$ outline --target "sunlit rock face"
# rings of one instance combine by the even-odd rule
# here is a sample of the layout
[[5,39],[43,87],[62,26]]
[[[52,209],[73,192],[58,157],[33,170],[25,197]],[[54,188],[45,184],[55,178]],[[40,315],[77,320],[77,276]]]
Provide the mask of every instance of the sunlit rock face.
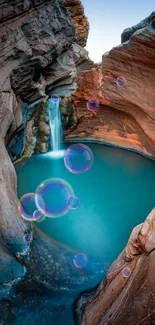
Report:
[[64,0],[64,4],[65,6],[69,11],[71,21],[75,27],[75,30],[76,42],[83,47],[85,47],[87,43],[88,36],[89,30],[89,23],[87,18],[84,13],[84,8],[80,0]]
[[78,310],[79,324],[84,325],[124,325],[122,324],[131,325],[140,324],[149,325],[153,325],[155,322],[154,310],[155,306],[154,294],[155,286],[154,272],[155,268],[155,242],[154,238],[155,226],[155,209],[153,209],[147,218],[144,223],[134,228],[132,232],[126,247],[109,269],[107,276],[97,289],[96,293],[90,296],[83,295],[83,296],[78,303]]
[[[140,23],[140,29],[136,30],[128,41],[113,49],[102,57],[102,64],[88,71],[78,73],[78,89],[74,95],[74,99],[77,112],[77,116],[83,116],[83,119],[75,131],[68,135],[68,139],[72,140],[76,138],[83,138],[99,140],[126,148],[133,149],[154,157],[155,153],[155,95],[154,91],[155,85],[155,65],[154,61],[155,51],[155,29],[153,28],[154,16],[154,12],[147,21],[144,28]],[[88,99],[97,99],[100,103],[100,109],[95,118],[91,118],[91,113],[87,111],[86,104]],[[116,81],[119,76],[124,77],[127,82],[122,86],[117,86]]]

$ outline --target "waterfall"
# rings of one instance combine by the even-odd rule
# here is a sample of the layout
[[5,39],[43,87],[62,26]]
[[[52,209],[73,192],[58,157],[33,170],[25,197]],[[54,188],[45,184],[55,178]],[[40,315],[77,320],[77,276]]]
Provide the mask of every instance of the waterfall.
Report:
[[60,150],[60,146],[62,133],[61,116],[60,111],[60,100],[59,98],[55,96],[55,100],[56,98],[55,102],[53,97],[53,99],[49,99],[48,103],[49,115],[49,120],[51,132],[50,141],[50,149],[54,151],[56,151]]

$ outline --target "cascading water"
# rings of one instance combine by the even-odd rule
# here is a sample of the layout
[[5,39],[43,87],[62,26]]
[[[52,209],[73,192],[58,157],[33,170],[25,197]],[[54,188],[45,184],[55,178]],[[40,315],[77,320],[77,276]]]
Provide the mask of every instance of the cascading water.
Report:
[[50,141],[50,149],[54,151],[59,151],[60,149],[61,140],[62,134],[61,115],[60,114],[60,100],[55,94],[55,96],[53,95],[51,99],[49,99],[48,103],[49,115],[49,119],[51,132]]

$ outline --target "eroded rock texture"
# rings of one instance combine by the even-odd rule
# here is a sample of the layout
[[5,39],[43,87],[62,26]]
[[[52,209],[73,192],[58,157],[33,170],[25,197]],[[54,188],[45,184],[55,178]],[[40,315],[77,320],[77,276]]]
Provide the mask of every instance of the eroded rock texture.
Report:
[[13,285],[18,283],[23,277],[26,272],[24,264],[27,260],[29,256],[29,243],[25,239],[25,235],[31,233],[32,231],[30,223],[26,223],[23,219],[19,217],[17,210],[17,203],[18,201],[16,193],[16,174],[12,163],[8,155],[5,145],[5,140],[6,134],[9,129],[15,130],[18,126],[19,119],[17,118],[20,116],[18,104],[12,90],[5,92],[1,91],[0,98],[0,168],[0,299],[8,295]]
[[[144,223],[134,228],[129,239],[127,246],[110,268],[106,277],[100,285],[94,295],[83,295],[78,304],[79,311],[81,311],[79,318],[79,324],[86,325],[124,325],[122,324],[131,325],[139,324],[146,325],[153,325],[155,322],[155,313],[154,315],[155,303],[154,295],[155,285],[154,273],[155,267],[155,238],[154,234],[155,222],[155,210],[154,208],[147,218]],[[123,276],[125,267],[129,269],[132,275],[126,277]]]
[[[27,107],[22,103],[33,104],[35,101],[40,100],[51,93],[56,91],[61,96],[70,95],[77,87],[76,79],[77,75],[77,69],[79,70],[81,66],[85,64],[89,67],[92,64],[88,57],[88,52],[82,47],[86,45],[89,27],[87,19],[84,14],[84,10],[80,1],[68,2],[55,0],[51,1],[17,1],[16,3],[8,1],[0,3],[1,30],[0,28],[0,47],[1,55],[0,59],[1,75],[0,85],[2,90],[6,91],[10,89],[14,92],[20,102],[20,106],[23,106],[22,111],[22,115],[23,129],[20,124],[18,131],[13,136],[15,139],[15,143],[9,143],[10,155],[14,161],[19,158],[25,151],[25,139],[28,139],[29,135],[35,133],[30,131],[32,123],[28,121],[32,118],[30,116],[31,107]],[[38,123],[38,130],[40,142],[37,145],[37,149],[31,142],[31,147],[37,151],[44,152],[48,150],[48,130],[45,131],[45,125]],[[33,114],[38,109],[38,105],[35,105]],[[11,132],[7,139],[10,140]]]
[[[65,93],[76,89],[76,82],[75,82],[77,67],[88,60],[88,53],[82,46],[86,43],[88,28],[82,33],[82,28],[88,24],[80,1],[76,2],[76,8],[72,9],[72,5],[67,3],[64,7],[63,1],[53,0],[46,1],[38,0],[32,1],[28,0],[24,1],[4,1],[0,0],[0,7],[0,98],[0,299],[8,297],[14,285],[23,280],[29,268],[28,262],[38,258],[30,254],[30,247],[33,240],[33,232],[32,225],[20,218],[17,211],[16,174],[6,148],[9,144],[9,151],[13,160],[19,159],[22,153],[26,160],[35,150],[38,152],[44,152],[48,150],[47,145],[50,131],[49,130],[48,115],[46,107],[46,100],[31,106],[29,104],[46,97],[46,93],[48,93],[59,86],[59,93],[62,87]],[[11,324],[11,320],[5,320],[5,316],[0,311],[0,323],[7,325]],[[55,246],[51,241],[46,249],[47,257],[49,249],[55,250]],[[78,29],[78,22],[75,29],[73,24],[76,19],[76,13],[80,24]],[[51,259],[52,266],[57,262]],[[37,252],[40,250],[39,238]],[[18,148],[14,149],[16,142],[18,143]],[[48,238],[44,239],[48,244]],[[46,255],[44,251],[45,259],[46,264]]]
[[[0,6],[1,27],[0,34],[0,46],[1,56],[0,60],[1,70],[1,76],[0,85],[2,90],[6,91],[12,89],[20,102],[20,106],[23,106],[22,111],[22,118],[19,123],[18,131],[13,134],[14,142],[12,142],[11,131],[6,139],[9,141],[9,152],[13,160],[18,159],[26,151],[25,146],[28,147],[31,141],[31,148],[37,151],[44,152],[48,150],[48,127],[43,126],[44,122],[38,123],[38,129],[35,133],[39,134],[40,143],[37,143],[37,149],[30,139],[26,145],[25,140],[29,138],[29,134],[33,136],[32,123],[30,120],[32,116],[31,112],[32,108],[23,104],[25,101],[28,105],[33,104],[36,100],[40,100],[51,92],[56,92],[61,96],[70,95],[77,87],[76,79],[77,75],[77,69],[79,70],[81,66],[85,64],[89,67],[92,63],[88,58],[88,53],[83,47],[86,43],[88,32],[88,21],[84,14],[84,10],[80,0],[73,3],[54,0],[55,1],[32,1],[2,2]],[[39,105],[35,105],[32,113],[36,114]],[[73,25],[76,21],[76,26]]]
[[[154,12],[147,21],[143,29],[140,23],[140,30],[136,26],[136,31],[127,42],[117,47],[113,48],[110,52],[103,55],[102,64],[88,71],[80,72],[78,76],[78,89],[74,96],[77,116],[84,116],[76,130],[68,136],[68,140],[73,140],[77,138],[82,139],[93,139],[136,150],[155,158],[155,95],[154,91],[155,85],[155,65],[154,61],[155,53],[155,29],[153,28],[154,16]],[[91,114],[87,110],[86,105],[87,99],[97,99],[100,103],[100,110],[97,114],[96,118],[91,118]],[[120,75],[126,78],[126,84],[122,87],[117,86],[116,80]],[[131,28],[132,32],[135,29]]]

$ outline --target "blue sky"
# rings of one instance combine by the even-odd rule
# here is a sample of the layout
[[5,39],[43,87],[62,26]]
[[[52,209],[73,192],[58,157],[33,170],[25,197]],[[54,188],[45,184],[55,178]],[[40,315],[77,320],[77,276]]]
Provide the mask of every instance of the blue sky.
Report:
[[155,0],[92,0],[82,0],[85,9],[85,13],[88,18],[90,25],[90,30],[89,37],[87,45],[87,49],[89,52],[91,58],[96,62],[100,62],[101,60],[102,54],[109,50],[113,47],[120,44],[120,40],[121,32],[126,28],[138,23],[143,19],[150,15],[152,11],[155,11]]

